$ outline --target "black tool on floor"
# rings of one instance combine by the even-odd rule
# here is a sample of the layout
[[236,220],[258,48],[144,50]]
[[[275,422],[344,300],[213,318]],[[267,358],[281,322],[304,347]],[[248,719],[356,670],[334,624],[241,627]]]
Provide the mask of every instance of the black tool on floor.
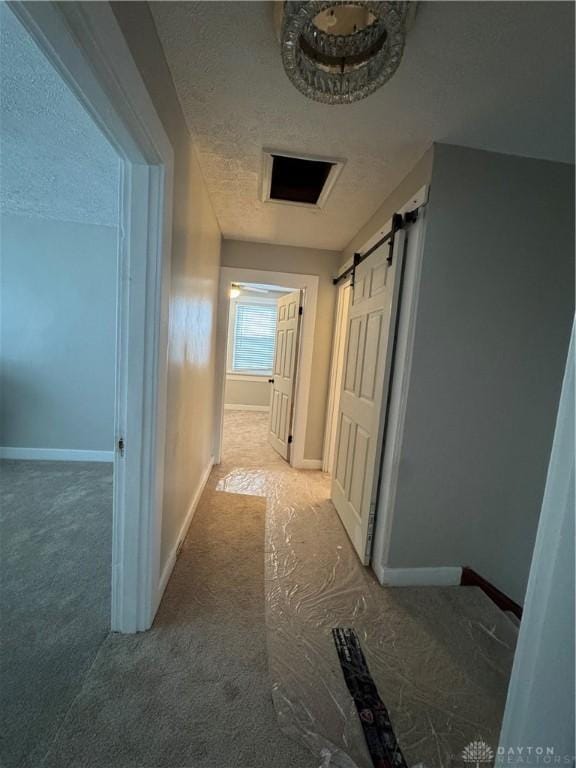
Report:
[[387,709],[381,699],[368,667],[356,632],[350,628],[333,628],[332,632],[346,684],[352,696],[358,713],[374,768],[408,768],[396,739]]

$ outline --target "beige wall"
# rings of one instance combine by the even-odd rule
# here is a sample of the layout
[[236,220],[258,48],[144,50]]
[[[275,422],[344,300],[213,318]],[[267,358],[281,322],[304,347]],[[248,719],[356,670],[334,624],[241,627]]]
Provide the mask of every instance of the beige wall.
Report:
[[256,381],[256,377],[250,376],[242,378],[238,375],[228,375],[226,380],[225,397],[225,405],[244,405],[263,408],[268,408],[270,404],[271,390],[271,386],[269,382],[269,376],[259,377]]
[[165,564],[176,545],[182,524],[212,453],[215,323],[221,237],[165,58],[147,4],[138,2],[111,4],[174,149],[175,159],[172,271],[169,329],[169,368],[166,459],[162,533],[161,568]]
[[390,220],[395,212],[409,201],[410,197],[418,191],[421,187],[430,183],[432,172],[434,149],[432,145],[404,179],[382,204],[369,220],[352,239],[343,251],[342,258],[342,264],[352,257],[355,251],[362,247],[374,234]]
[[224,240],[222,247],[222,266],[315,275],[319,275],[319,285],[316,324],[314,340],[314,356],[304,457],[308,459],[321,459],[322,455],[333,327],[336,290],[332,284],[332,277],[336,274],[341,257],[340,252],[231,240]]

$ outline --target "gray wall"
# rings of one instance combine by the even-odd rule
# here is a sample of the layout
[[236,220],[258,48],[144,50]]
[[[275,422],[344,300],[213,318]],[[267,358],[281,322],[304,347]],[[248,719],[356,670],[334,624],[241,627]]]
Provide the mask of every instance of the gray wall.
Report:
[[119,164],[118,156],[74,95],[6,5],[0,3],[0,120],[2,127],[2,162],[0,172],[0,257],[2,264],[0,362],[0,447],[45,448],[112,451],[114,442],[115,319]]
[[523,601],[539,516],[574,308],[574,169],[570,166],[443,145],[436,145],[412,367],[388,567],[412,567],[469,565],[517,601]]
[[0,403],[0,445],[14,447],[101,450],[112,451],[114,443],[114,404],[116,297],[117,228],[100,225],[60,221],[17,215],[2,215],[0,220],[1,286],[0,384],[2,388]]
[[224,240],[222,250],[222,266],[305,274],[319,275],[319,282],[316,325],[314,339],[313,364],[304,457],[308,459],[322,459],[327,400],[329,372],[332,342],[336,291],[332,283],[333,276],[337,273],[341,256],[338,252],[244,241]]

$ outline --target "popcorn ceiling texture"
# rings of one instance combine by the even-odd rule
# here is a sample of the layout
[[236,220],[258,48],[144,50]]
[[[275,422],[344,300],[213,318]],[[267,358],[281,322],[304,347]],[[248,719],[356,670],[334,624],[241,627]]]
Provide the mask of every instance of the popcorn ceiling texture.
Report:
[[[292,86],[283,70],[269,2],[151,2],[151,8],[189,128],[194,135],[200,162],[224,237],[330,249],[342,249],[406,175],[434,140],[508,153],[571,162],[573,155],[573,6],[569,3],[497,3],[421,2],[399,71],[384,87],[365,100],[351,105],[331,106],[309,101]],[[344,158],[348,161],[323,211],[260,202],[259,179],[262,147]]]
[[87,113],[9,9],[3,2],[0,6],[0,111],[1,123],[0,212],[30,215],[49,219],[114,226],[118,223],[119,158]]

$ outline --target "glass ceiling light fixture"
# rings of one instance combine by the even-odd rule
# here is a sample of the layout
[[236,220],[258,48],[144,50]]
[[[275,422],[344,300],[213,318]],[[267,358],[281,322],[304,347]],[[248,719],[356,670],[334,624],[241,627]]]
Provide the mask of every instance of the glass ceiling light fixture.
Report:
[[408,14],[417,4],[413,2],[372,2],[360,0],[345,2],[330,0],[286,0],[283,4],[283,11],[280,35],[283,66],[288,76],[297,89],[309,98],[327,104],[347,104],[366,98],[391,78],[399,66],[404,50]]

